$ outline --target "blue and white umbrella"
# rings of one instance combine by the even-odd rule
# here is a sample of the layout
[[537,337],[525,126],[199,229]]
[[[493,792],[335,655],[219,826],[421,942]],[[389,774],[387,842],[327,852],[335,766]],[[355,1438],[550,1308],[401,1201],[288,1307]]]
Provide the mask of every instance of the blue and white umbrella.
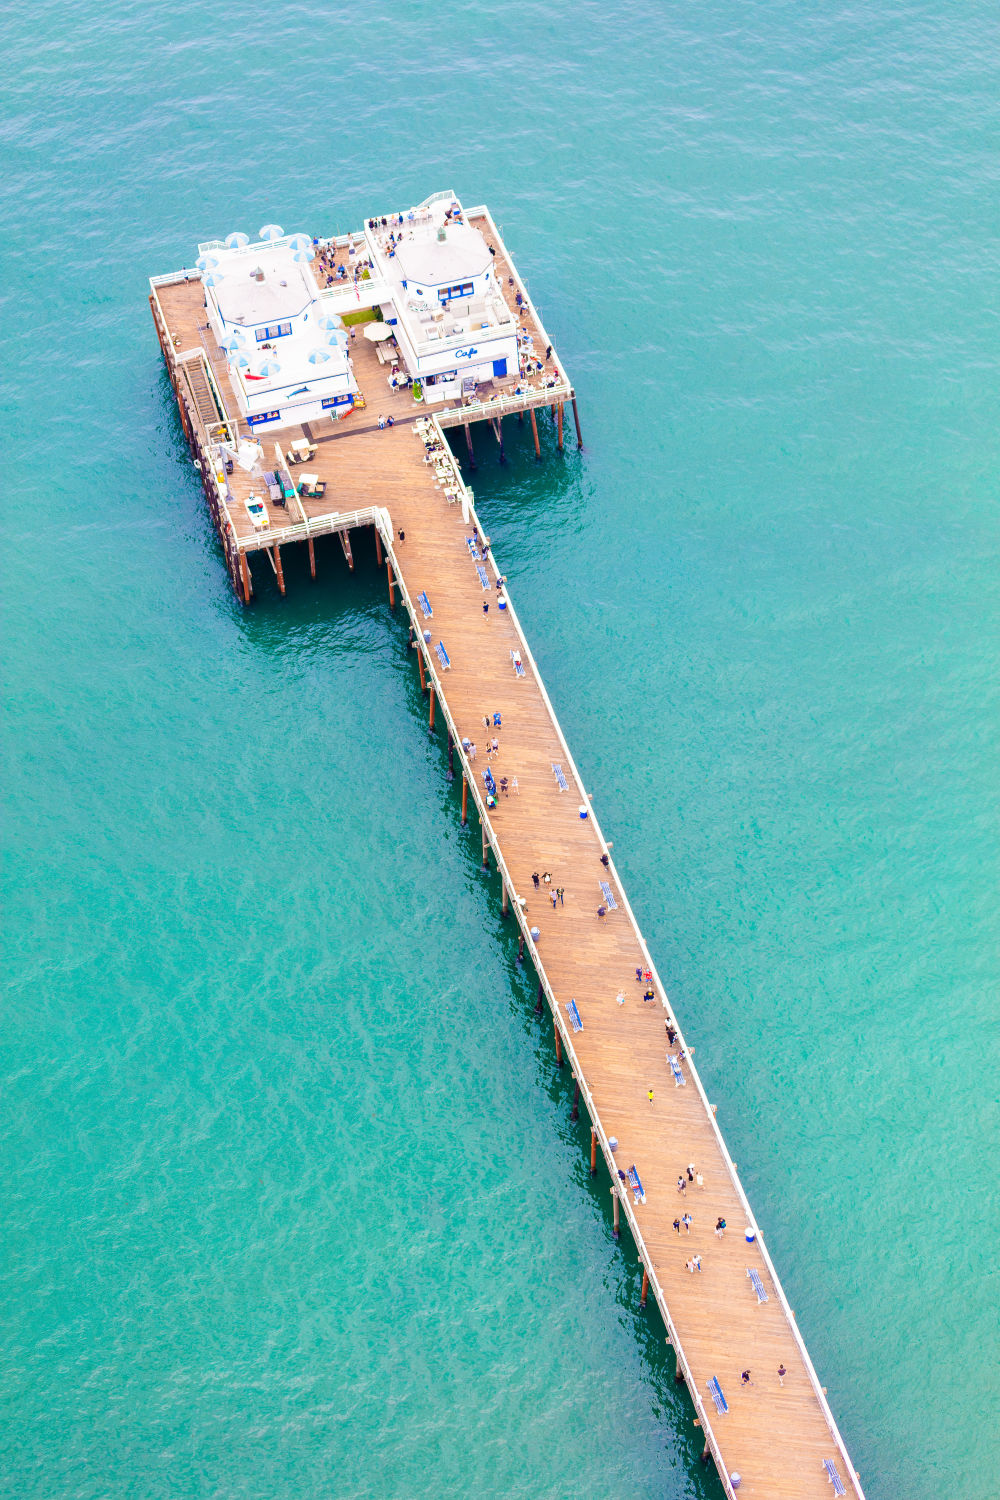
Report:
[[346,347],[349,342],[349,337],[344,331],[334,331],[329,333],[325,341],[328,346]]
[[281,226],[276,224],[266,224],[259,230],[259,237],[261,241],[271,241],[283,238],[284,232]]
[[317,322],[320,329],[327,330],[338,329],[343,327],[343,320],[341,316],[335,313],[329,312],[325,312],[318,317]]
[[328,350],[324,349],[314,349],[308,356],[308,362],[314,364],[318,364],[329,361],[331,356]]
[[218,266],[219,262],[217,257],[203,253],[196,261],[196,268],[201,271],[209,270]]
[[202,276],[203,286],[212,287],[219,285],[224,279],[222,273],[210,271]]
[[251,362],[249,356],[244,352],[238,352],[231,355],[229,363],[239,368],[249,368]]
[[226,236],[225,243],[227,248],[232,249],[240,248],[244,247],[250,243],[248,235],[242,232],[234,232]]
[[281,367],[278,361],[269,358],[263,361],[256,373],[261,376],[271,376],[278,373]]
[[301,233],[294,233],[288,240],[289,246],[294,250],[313,249],[311,236]]
[[221,347],[225,352],[233,353],[245,349],[245,337],[239,333],[235,332],[222,341]]
[[310,249],[297,249],[293,255],[294,262],[310,262],[315,259],[315,253]]

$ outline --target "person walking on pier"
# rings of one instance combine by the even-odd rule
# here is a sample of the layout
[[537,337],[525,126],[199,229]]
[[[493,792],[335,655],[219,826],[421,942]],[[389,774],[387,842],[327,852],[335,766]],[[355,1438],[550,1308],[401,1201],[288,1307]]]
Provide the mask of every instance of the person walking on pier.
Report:
[[564,904],[564,888],[560,887],[556,889],[556,895],[558,896],[559,904],[562,905]]
[[716,1224],[715,1229],[716,1236],[721,1239],[724,1235],[727,1226],[725,1218],[719,1217]]
[[482,607],[484,617],[488,617],[489,611],[489,605],[488,601],[484,601]]
[[779,1381],[779,1386],[783,1387],[784,1376],[788,1373],[783,1363],[779,1365],[777,1373]]
[[554,890],[549,892],[551,900],[553,909],[555,910],[558,900],[556,891]]
[[677,1182],[677,1192],[683,1195],[686,1191],[687,1184],[684,1175],[679,1175]]
[[654,1102],[654,1092],[652,1088],[650,1088],[647,1095],[650,1105],[652,1106]]
[[682,1222],[685,1227],[686,1233],[690,1234],[691,1226],[693,1222],[693,1216],[689,1213],[685,1213],[682,1217]]
[[680,1233],[681,1222],[679,1218],[675,1218],[673,1222],[673,1227],[676,1233]]
[[531,876],[533,884],[536,889],[540,889],[540,876],[538,872],[533,872]]
[[743,1370],[741,1373],[741,1384],[743,1387],[752,1384],[750,1370]]

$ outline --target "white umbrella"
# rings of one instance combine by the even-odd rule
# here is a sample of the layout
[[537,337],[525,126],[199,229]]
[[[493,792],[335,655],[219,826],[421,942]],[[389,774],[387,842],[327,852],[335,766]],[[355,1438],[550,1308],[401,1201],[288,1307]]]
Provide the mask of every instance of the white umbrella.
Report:
[[203,285],[210,287],[218,286],[224,278],[222,274],[218,272],[210,272],[202,276]]
[[250,243],[248,235],[242,232],[233,232],[226,237],[225,241],[226,247],[232,249],[244,247]]
[[281,226],[276,224],[267,224],[259,230],[259,237],[261,241],[271,241],[279,239],[283,237],[284,232]]
[[310,249],[297,249],[293,255],[294,262],[310,262],[315,259],[315,253]]
[[223,340],[221,346],[224,351],[232,353],[245,349],[245,339],[243,335],[237,332],[233,332],[227,338]]
[[366,325],[364,331],[364,337],[371,342],[380,342],[392,336],[394,330],[388,325],[381,322],[374,322]]
[[249,356],[244,352],[238,352],[231,355],[229,362],[230,364],[240,368],[249,368],[251,362]]
[[343,320],[341,316],[335,313],[327,312],[320,315],[317,321],[319,328],[326,330],[337,329],[343,327]]
[[197,269],[203,271],[211,269],[218,266],[219,262],[217,257],[207,254],[203,254],[197,259],[196,264]]
[[314,349],[308,356],[308,362],[315,364],[319,364],[328,361],[331,357],[330,353],[324,349]]
[[301,233],[294,233],[288,240],[289,246],[294,250],[313,249],[311,236]]
[[263,361],[256,373],[262,376],[270,376],[279,372],[281,367],[278,361],[269,358]]

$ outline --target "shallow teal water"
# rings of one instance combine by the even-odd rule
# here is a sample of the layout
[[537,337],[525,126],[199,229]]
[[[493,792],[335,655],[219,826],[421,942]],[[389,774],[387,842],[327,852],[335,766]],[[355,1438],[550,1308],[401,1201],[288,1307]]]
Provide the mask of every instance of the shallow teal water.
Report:
[[1,204],[6,432],[7,996],[4,1026],[2,1492],[13,1496],[714,1496],[654,1315],[638,1312],[635,1254],[616,1246],[532,998],[427,734],[401,622],[389,618],[370,556],[351,578],[336,547],[321,548],[318,585],[292,563],[288,597],[237,610],[180,435],[145,304],[145,277],[189,261],[196,240],[270,219],[324,233],[447,185],[491,205],[577,385],[588,450],[539,465],[512,424],[505,467],[483,434],[474,485],[550,690],[677,1008],[870,1498],[996,1493],[996,1178],[998,437],[996,274],[997,23],[987,5],[618,7],[411,5],[328,19],[301,7],[199,9],[182,3],[123,13],[55,3],[6,23]]

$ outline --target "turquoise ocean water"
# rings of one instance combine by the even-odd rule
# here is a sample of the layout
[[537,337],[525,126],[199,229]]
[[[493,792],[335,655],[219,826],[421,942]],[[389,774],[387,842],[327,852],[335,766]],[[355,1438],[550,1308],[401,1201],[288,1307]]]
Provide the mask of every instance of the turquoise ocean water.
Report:
[[652,1309],[640,1314],[633,1248],[612,1243],[603,1178],[596,1185],[525,976],[425,729],[412,663],[365,548],[351,577],[335,544],[320,547],[318,585],[290,558],[288,596],[236,607],[179,429],[146,305],[146,276],[192,262],[196,241],[270,220],[324,234],[445,187],[490,204],[577,386],[587,449],[534,462],[527,430],[511,426],[505,467],[483,433],[474,485],[551,694],[597,807],[871,1500],[997,1494],[997,929],[998,315],[1000,36],[991,5],[637,4],[378,5],[330,16],[304,5],[98,7],[82,0],[19,10],[3,22],[2,231],[6,757],[0,1494],[13,1497],[715,1496]]

